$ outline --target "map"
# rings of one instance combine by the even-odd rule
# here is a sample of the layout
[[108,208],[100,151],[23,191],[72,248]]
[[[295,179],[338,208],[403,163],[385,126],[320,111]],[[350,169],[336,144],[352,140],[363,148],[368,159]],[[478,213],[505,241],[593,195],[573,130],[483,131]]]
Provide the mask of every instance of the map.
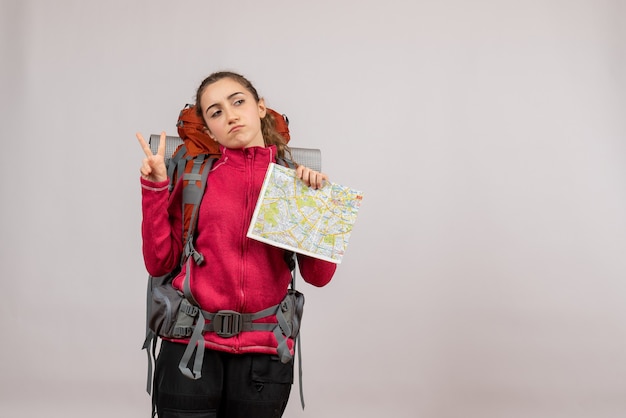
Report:
[[347,247],[349,239],[363,196],[361,192],[333,183],[327,183],[323,188],[315,190],[307,186],[295,176],[295,170],[275,164],[270,164],[255,209],[247,237],[299,253],[336,263],[340,263]]

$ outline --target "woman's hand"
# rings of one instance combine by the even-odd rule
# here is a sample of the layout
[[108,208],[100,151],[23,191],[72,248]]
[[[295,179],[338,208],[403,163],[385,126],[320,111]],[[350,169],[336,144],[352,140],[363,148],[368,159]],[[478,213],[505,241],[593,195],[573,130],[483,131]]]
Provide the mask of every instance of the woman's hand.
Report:
[[140,170],[142,178],[154,182],[159,182],[167,180],[167,170],[165,164],[165,155],[166,133],[161,132],[159,146],[156,154],[153,155],[149,146],[140,133],[136,133],[136,136],[146,156],[143,160]]
[[307,167],[300,165],[296,169],[296,176],[304,182],[308,186],[314,189],[318,189],[323,187],[325,182],[329,181],[328,177],[325,173],[318,172]]

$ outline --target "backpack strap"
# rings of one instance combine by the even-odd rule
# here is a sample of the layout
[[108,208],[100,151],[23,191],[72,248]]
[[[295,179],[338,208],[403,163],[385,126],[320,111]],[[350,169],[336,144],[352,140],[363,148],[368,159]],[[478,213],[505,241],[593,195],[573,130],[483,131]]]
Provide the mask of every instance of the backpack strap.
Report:
[[[298,362],[298,368],[299,390],[300,399],[302,408],[304,411],[305,406],[303,386],[302,358],[301,339],[301,332],[299,332],[294,341],[295,345],[294,350],[296,351]],[[294,266],[291,270],[292,274],[291,287],[292,290],[296,291],[296,278],[297,272],[295,267],[296,263],[296,257],[295,253],[291,252],[292,261]]]
[[[298,363],[299,392],[302,409],[306,408],[305,407],[304,394],[303,389],[302,366],[301,334],[299,332],[294,342],[296,344],[295,349],[297,353]],[[296,267],[297,260],[295,252],[290,251],[286,251],[284,255],[285,260],[292,273],[291,289],[296,290],[296,278],[297,274]],[[292,169],[296,169],[297,165],[293,160],[282,157],[277,157],[277,163],[279,164]],[[275,335],[275,336],[279,342],[279,335]],[[277,333],[277,329],[275,329],[275,334]]]
[[[193,244],[200,202],[205,191],[208,175],[216,158],[207,158],[203,153],[194,158],[191,172],[183,174],[183,181],[188,181],[183,190],[183,205],[182,209],[184,215],[186,205],[193,205],[191,217],[187,231],[186,240],[183,250],[183,257],[180,264],[186,263],[186,271],[183,283],[183,293],[192,305],[199,307],[198,303],[194,297],[191,288],[191,282],[192,260],[197,265],[203,264],[204,256],[196,250]],[[201,378],[201,371],[204,355],[203,330],[206,319],[199,308],[194,329],[189,342],[179,364],[180,371],[187,377],[195,380]],[[188,365],[194,350],[196,353],[192,370]],[[185,232],[183,223],[183,237]]]
[[197,221],[197,217],[201,200],[206,186],[208,174],[211,169],[215,159],[211,158],[206,159],[207,155],[201,154],[194,158],[191,172],[183,174],[183,180],[188,182],[184,187],[183,192],[182,207],[183,219],[184,217],[185,209],[187,205],[193,205],[191,216],[187,231],[185,231],[185,224],[183,221],[183,235],[186,239],[183,250],[183,258],[181,264],[191,256],[198,265],[203,264],[204,258],[200,253],[195,250],[193,243],[193,238]]
[[169,189],[170,193],[171,193],[176,183],[177,178],[175,174],[184,172],[185,166],[188,159],[185,155],[187,151],[185,144],[179,146],[173,156],[166,162],[168,179],[169,179]]

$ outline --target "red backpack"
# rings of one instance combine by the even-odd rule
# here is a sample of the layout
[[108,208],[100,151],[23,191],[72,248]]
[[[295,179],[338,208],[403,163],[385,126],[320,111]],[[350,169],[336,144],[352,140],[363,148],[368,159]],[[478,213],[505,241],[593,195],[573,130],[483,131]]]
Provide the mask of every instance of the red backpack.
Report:
[[[219,145],[206,133],[203,119],[196,113],[195,105],[187,104],[181,111],[176,125],[178,129],[179,136],[183,141],[187,149],[187,155],[192,156],[196,156],[200,154],[205,154],[218,158],[220,154]],[[285,115],[282,115],[272,109],[268,108],[267,111],[272,118],[277,132],[283,136],[288,143],[290,139],[290,136],[288,124],[288,120]]]

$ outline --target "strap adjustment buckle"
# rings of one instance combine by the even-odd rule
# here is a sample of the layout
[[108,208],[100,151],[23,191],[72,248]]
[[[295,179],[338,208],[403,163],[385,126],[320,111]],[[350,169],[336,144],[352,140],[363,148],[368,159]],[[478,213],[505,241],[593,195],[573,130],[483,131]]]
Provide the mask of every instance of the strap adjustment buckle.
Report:
[[223,310],[217,312],[211,321],[215,333],[221,337],[228,338],[238,335],[242,331],[243,325],[243,320],[242,316],[239,312],[228,310]]
[[193,332],[193,327],[189,326],[176,326],[173,331],[173,337],[176,338],[186,338],[191,336]]
[[194,306],[189,303],[181,303],[180,308],[179,306],[179,311],[189,316],[194,317],[198,314],[199,308],[196,306]]

